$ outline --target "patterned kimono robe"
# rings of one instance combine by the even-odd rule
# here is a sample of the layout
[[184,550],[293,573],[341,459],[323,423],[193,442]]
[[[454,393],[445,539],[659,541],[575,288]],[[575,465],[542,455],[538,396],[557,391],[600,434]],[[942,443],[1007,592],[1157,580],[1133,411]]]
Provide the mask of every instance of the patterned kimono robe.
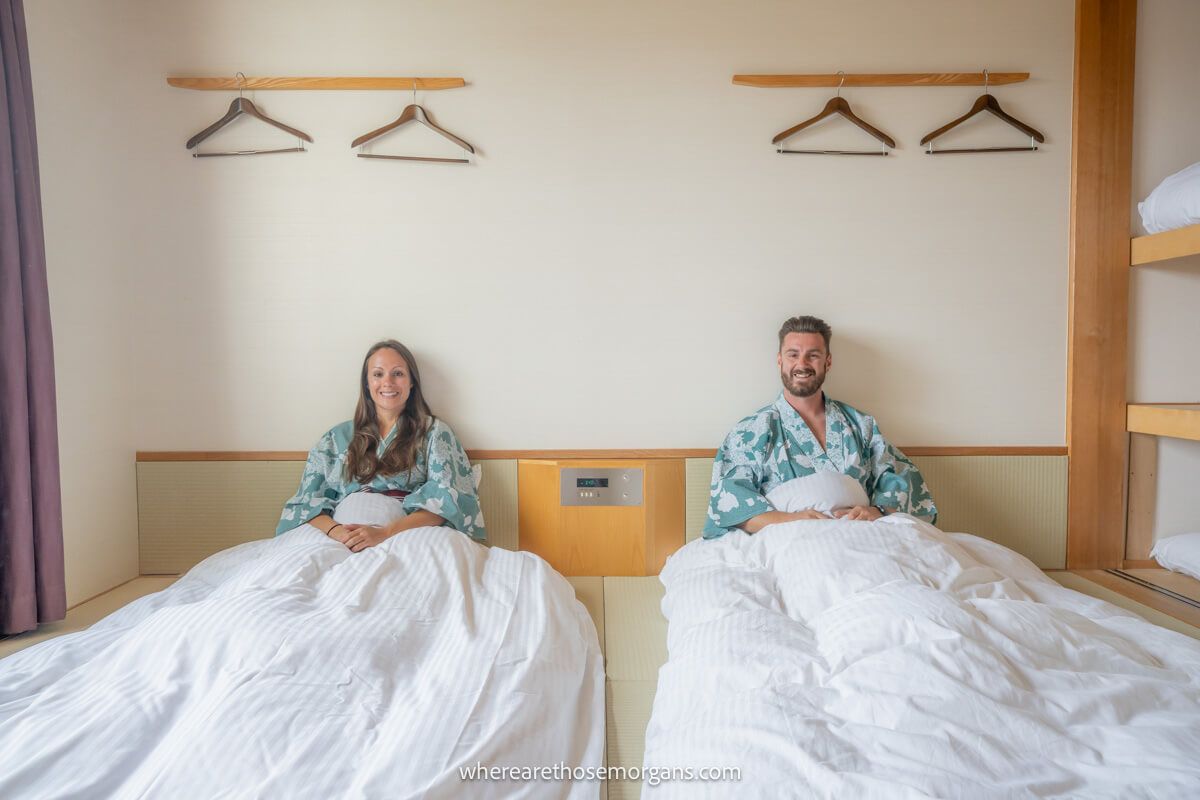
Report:
[[843,403],[825,397],[826,421],[826,446],[823,450],[813,433],[781,392],[775,402],[739,422],[720,447],[714,465],[709,508],[703,537],[715,539],[758,514],[774,510],[764,495],[782,483],[821,471],[836,471],[850,476],[862,483],[871,504],[906,512],[932,523],[936,521],[937,511],[925,481],[915,466],[883,437],[873,418]]
[[[481,542],[487,539],[470,464],[463,449],[449,427],[436,418],[428,432],[425,451],[418,454],[416,462],[410,470],[388,476],[378,475],[366,486],[345,477],[345,459],[353,433],[353,423],[348,421],[336,426],[324,435],[310,451],[298,493],[285,504],[275,535],[289,531],[323,513],[332,515],[337,503],[349,494],[364,488],[378,491],[399,490],[412,492],[401,501],[406,512],[424,509],[443,517],[446,524]],[[378,446],[377,453],[381,455],[396,437],[396,426]]]

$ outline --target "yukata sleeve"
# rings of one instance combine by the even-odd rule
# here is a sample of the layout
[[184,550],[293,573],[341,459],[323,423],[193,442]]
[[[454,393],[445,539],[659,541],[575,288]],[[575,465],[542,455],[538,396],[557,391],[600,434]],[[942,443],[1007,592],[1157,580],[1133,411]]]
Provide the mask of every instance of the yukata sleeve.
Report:
[[884,438],[873,418],[870,422],[869,446],[874,484],[871,499],[872,504],[910,514],[934,525],[937,519],[937,510],[929,489],[918,468],[898,449],[893,446]]
[[443,518],[446,524],[480,542],[486,541],[486,533],[471,466],[465,452],[449,427],[437,420],[429,431],[427,445],[427,480],[403,500],[404,511],[426,510]]
[[338,455],[335,439],[331,432],[324,435],[310,451],[297,493],[285,503],[275,534],[276,536],[289,531],[323,514],[332,514],[342,494],[331,479],[336,466]]
[[717,453],[714,463],[707,516],[703,537],[707,539],[718,538],[750,519],[762,513],[774,510],[761,491],[765,475],[764,462],[766,457],[768,434],[738,427],[727,436]]

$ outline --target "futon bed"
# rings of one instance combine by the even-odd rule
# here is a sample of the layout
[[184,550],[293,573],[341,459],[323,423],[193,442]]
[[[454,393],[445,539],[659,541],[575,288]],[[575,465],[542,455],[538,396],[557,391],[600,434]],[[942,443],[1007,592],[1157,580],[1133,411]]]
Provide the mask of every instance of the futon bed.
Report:
[[1200,797],[1200,641],[1157,626],[1108,603],[1062,588],[1021,555],[969,534],[949,534],[904,514],[875,521],[806,520],[767,527],[753,537],[739,531],[714,540],[691,542],[670,558],[662,574],[670,660],[661,668],[643,764],[654,769],[721,767],[740,768],[740,782],[647,782],[643,797],[835,798]]
[[[487,548],[446,527],[415,528],[356,555],[306,524],[278,538],[244,544],[209,557],[164,591],[142,598],[84,631],[47,641],[0,661],[0,797],[337,798],[596,797],[598,783],[468,782],[463,771],[478,767],[601,766],[604,746],[604,674],[595,627],[567,581],[534,555]],[[338,520],[377,524],[396,511],[400,502],[382,495],[351,495],[336,512]]]

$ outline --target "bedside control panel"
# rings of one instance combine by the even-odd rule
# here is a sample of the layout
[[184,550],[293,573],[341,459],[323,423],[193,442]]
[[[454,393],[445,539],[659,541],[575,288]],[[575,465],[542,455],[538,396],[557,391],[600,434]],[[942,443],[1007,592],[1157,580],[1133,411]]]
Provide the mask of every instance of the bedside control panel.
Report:
[[640,506],[643,502],[644,469],[640,468],[560,468],[560,501],[562,506]]

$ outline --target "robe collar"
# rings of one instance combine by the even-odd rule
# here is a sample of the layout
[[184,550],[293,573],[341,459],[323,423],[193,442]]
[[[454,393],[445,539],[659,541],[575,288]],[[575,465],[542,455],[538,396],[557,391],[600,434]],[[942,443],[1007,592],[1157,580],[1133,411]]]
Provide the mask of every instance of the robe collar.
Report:
[[399,418],[385,437],[383,437],[377,447],[377,453],[382,454],[396,437],[399,426]]
[[[785,395],[785,391],[781,390],[774,403],[775,407],[783,418],[789,420],[794,424],[800,424],[807,425],[797,411],[790,404],[787,400]],[[822,389],[822,398],[825,412],[828,416],[829,410],[829,399]]]

